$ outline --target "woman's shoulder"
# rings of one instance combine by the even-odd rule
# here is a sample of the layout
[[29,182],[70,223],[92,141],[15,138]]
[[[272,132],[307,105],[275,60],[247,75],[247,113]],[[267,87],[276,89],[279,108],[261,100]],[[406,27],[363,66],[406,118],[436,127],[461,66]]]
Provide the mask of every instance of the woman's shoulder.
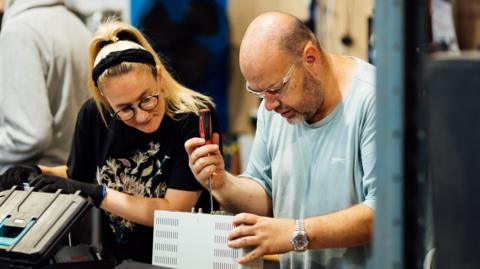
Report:
[[188,128],[193,126],[198,125],[198,115],[197,115],[193,112],[189,112],[185,113],[181,113],[177,114],[172,117],[168,117],[168,120],[174,125],[178,128],[182,129],[184,128]]
[[[103,121],[98,108],[94,99],[92,98],[88,98],[90,99],[86,100],[80,109],[78,115],[78,119],[79,121],[98,122],[103,122]],[[107,120],[111,117],[107,114],[109,113],[104,113],[105,120]]]
[[91,97],[85,101],[82,106],[80,110],[81,112],[86,113],[91,113],[93,112],[98,113],[98,110],[95,101],[95,100]]

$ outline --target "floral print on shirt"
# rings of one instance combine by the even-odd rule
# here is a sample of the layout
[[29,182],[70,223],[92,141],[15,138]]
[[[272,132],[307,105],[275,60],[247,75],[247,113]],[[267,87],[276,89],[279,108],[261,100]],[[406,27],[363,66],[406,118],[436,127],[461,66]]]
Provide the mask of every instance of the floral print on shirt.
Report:
[[[121,158],[117,159],[111,158],[107,158],[106,163],[101,167],[97,167],[96,178],[99,184],[105,184],[109,188],[132,195],[144,197],[156,197],[163,198],[166,192],[167,188],[165,180],[162,176],[162,169],[164,165],[170,158],[169,155],[159,156],[160,147],[159,143],[149,142],[148,148],[145,152],[137,151],[129,158]],[[112,230],[118,243],[127,243],[129,235],[133,231],[135,224],[129,221],[108,212],[106,212],[109,219],[109,223]]]

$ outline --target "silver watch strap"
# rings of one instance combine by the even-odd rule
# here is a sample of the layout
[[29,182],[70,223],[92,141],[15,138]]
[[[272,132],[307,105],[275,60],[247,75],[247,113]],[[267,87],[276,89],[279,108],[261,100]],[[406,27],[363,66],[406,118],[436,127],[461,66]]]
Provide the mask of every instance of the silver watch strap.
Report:
[[304,222],[304,220],[302,219],[297,219],[296,221],[296,225],[295,230],[298,231],[305,231]]

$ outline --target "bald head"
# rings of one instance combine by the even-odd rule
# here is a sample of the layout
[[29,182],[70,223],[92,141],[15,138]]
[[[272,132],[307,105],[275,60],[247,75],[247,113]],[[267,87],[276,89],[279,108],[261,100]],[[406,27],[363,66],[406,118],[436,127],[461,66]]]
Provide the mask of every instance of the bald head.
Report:
[[245,32],[240,48],[239,60],[242,73],[246,70],[253,71],[252,68],[257,70],[259,66],[263,66],[271,64],[273,59],[280,57],[285,58],[293,58],[302,54],[302,50],[307,41],[313,41],[317,44],[316,40],[313,34],[303,22],[294,16],[288,14],[277,12],[268,12],[259,16],[252,21]]

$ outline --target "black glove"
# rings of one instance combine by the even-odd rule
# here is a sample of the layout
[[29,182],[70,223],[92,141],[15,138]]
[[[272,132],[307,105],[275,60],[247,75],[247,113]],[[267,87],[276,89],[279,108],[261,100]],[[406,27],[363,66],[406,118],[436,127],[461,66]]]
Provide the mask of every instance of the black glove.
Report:
[[81,191],[80,194],[85,197],[90,198],[94,206],[98,207],[102,201],[104,197],[104,193],[102,185],[95,184],[85,183],[70,179],[42,174],[30,180],[30,186],[38,191],[49,192],[55,192],[59,189],[61,189],[63,193],[72,194],[79,190]]
[[0,191],[7,190],[11,188],[15,185],[17,185],[17,189],[23,189],[23,183],[26,182],[42,173],[41,169],[36,165],[19,165],[8,168],[4,173],[5,174],[0,175]]

